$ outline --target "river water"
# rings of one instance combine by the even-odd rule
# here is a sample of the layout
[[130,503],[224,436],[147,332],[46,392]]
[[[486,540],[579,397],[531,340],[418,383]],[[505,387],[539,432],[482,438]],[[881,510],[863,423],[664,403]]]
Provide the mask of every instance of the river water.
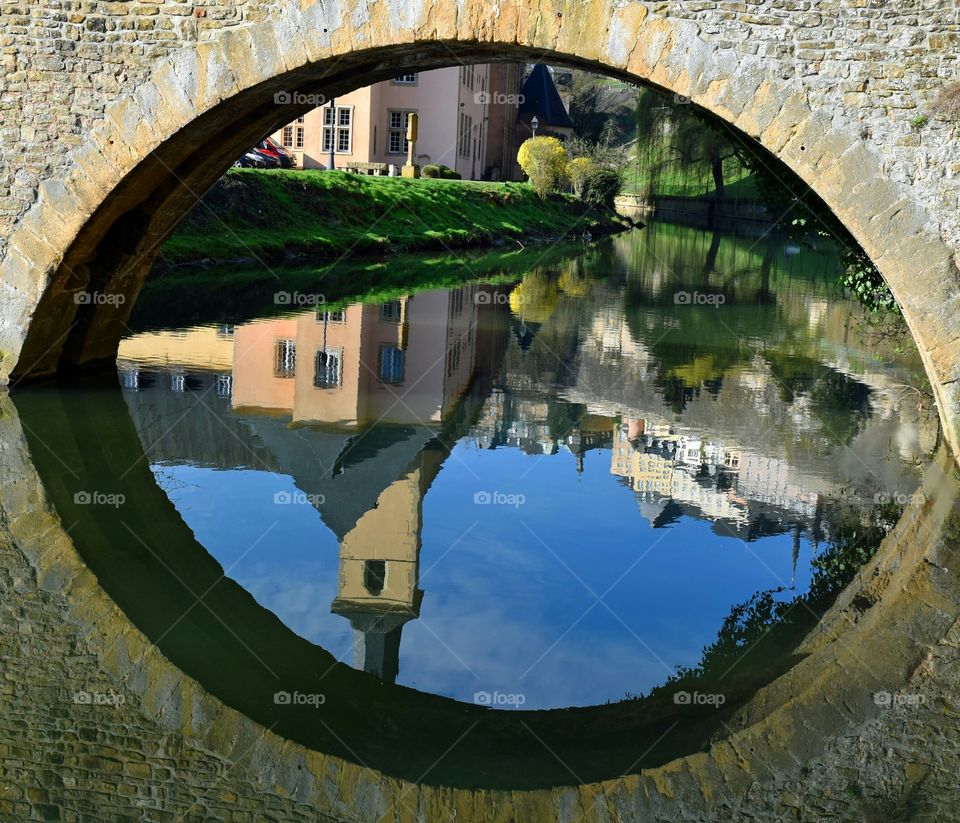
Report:
[[[517,711],[571,708],[568,746],[584,753],[577,777],[600,778],[637,762],[641,740],[658,736],[692,704],[695,723],[657,758],[693,750],[713,727],[710,713],[732,709],[790,665],[793,648],[877,544],[914,493],[938,441],[937,419],[917,353],[897,324],[873,324],[835,284],[839,261],[831,248],[656,224],[600,243],[498,256],[492,269],[482,256],[452,263],[458,286],[429,259],[407,260],[390,288],[365,288],[377,275],[334,278],[332,272],[277,272],[226,300],[209,277],[178,275],[147,288],[119,351],[117,385],[25,392],[17,407],[26,425],[57,457],[35,448],[38,468],[81,554],[109,595],[172,662],[234,708],[309,745],[403,774],[408,751],[390,744],[406,713],[426,741],[463,707]],[[619,737],[596,756],[576,734],[605,704],[617,704]],[[440,767],[436,779],[465,784],[511,785],[510,761],[478,778],[467,761]],[[548,763],[523,779],[536,786],[570,780]],[[386,714],[367,716],[373,700]],[[344,281],[363,287],[345,295]]]

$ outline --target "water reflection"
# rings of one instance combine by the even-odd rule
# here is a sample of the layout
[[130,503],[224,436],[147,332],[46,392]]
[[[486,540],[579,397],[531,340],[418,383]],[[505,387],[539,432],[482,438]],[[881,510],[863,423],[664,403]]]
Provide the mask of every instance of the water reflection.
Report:
[[733,605],[764,589],[806,590],[811,559],[834,534],[837,504],[868,507],[881,495],[909,496],[916,484],[915,464],[936,444],[936,416],[903,387],[920,384],[918,363],[908,356],[879,361],[857,329],[855,308],[831,287],[836,262],[828,251],[803,250],[731,236],[658,226],[557,265],[535,269],[512,287],[474,284],[451,290],[414,291],[391,301],[333,305],[287,317],[141,333],[124,341],[118,363],[126,401],[155,476],[200,541],[234,578],[297,633],[383,680],[467,701],[484,694],[522,694],[525,708],[589,705],[648,691],[667,680],[675,666],[694,666]]

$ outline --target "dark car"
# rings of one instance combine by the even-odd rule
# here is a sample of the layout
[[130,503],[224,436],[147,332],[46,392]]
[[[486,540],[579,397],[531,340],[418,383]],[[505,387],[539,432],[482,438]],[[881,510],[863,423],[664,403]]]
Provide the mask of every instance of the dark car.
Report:
[[245,168],[267,168],[267,164],[264,158],[258,153],[251,150],[235,161],[234,166]]

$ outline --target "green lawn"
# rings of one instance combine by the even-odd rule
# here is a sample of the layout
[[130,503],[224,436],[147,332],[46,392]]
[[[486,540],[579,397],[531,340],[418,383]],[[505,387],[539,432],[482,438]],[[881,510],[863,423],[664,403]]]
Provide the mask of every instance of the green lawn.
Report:
[[231,170],[191,212],[163,248],[162,257],[170,264],[206,259],[281,258],[305,254],[330,257],[478,246],[517,239],[558,237],[565,234],[602,233],[623,227],[616,216],[585,211],[575,198],[562,194],[541,201],[527,184],[371,177],[342,172],[265,170]]

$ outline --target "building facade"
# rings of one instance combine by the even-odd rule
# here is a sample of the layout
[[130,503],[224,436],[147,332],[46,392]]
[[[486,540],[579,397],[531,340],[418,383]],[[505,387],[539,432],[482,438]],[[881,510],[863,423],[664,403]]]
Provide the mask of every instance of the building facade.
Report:
[[515,123],[521,67],[473,65],[406,74],[356,90],[312,110],[272,135],[277,142],[294,152],[301,168],[327,169],[332,147],[335,167],[389,173],[389,166],[401,167],[407,160],[408,144],[406,138],[409,116],[415,112],[419,118],[419,137],[415,147],[415,162],[420,165],[442,164],[458,172],[465,179],[505,179],[504,169],[511,168],[516,149],[512,130],[505,125]]

